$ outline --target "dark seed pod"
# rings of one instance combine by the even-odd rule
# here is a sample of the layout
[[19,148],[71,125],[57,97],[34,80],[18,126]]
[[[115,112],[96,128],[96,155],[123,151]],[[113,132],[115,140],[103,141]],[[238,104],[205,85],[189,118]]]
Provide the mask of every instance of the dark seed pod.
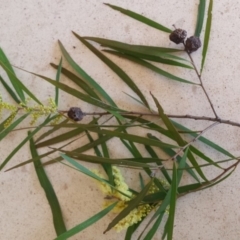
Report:
[[85,115],[80,108],[76,107],[71,107],[68,112],[68,114],[67,112],[69,118],[75,121],[81,121]]
[[169,39],[173,42],[177,44],[184,42],[185,37],[186,39],[187,33],[185,30],[179,29],[177,29],[175,30],[170,34]]
[[185,45],[186,52],[187,50],[190,54],[191,53],[195,51],[199,48],[201,47],[201,42],[199,38],[195,36],[191,36],[193,37],[187,38]]

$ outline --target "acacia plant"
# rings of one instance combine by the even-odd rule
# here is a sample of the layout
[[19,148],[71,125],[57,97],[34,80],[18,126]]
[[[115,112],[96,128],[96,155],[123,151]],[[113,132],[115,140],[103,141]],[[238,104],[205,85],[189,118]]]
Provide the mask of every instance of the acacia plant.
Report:
[[[118,231],[126,230],[125,240],[132,239],[132,235],[144,221],[141,234],[136,239],[152,239],[160,226],[164,225],[162,236],[168,240],[173,239],[174,221],[177,199],[188,194],[214,186],[230,176],[239,164],[239,159],[223,148],[204,137],[205,133],[219,124],[227,124],[238,127],[240,123],[220,118],[202,79],[202,74],[206,60],[211,28],[213,1],[200,0],[197,17],[195,34],[189,34],[187,30],[174,26],[168,28],[139,14],[113,5],[105,4],[109,7],[160,31],[169,35],[169,40],[177,44],[176,48],[170,48],[155,46],[134,45],[112,40],[94,37],[83,37],[73,31],[74,36],[78,39],[128,85],[135,95],[127,95],[145,110],[140,112],[127,110],[119,107],[103,88],[74,61],[60,41],[59,44],[63,57],[72,69],[63,68],[61,59],[58,65],[51,63],[51,66],[57,70],[56,79],[52,79],[35,73],[31,73],[55,86],[55,99],[49,99],[49,105],[44,106],[38,99],[21,81],[16,75],[11,64],[2,49],[0,53],[0,62],[1,66],[8,76],[10,82],[0,78],[2,85],[17,104],[12,105],[0,98],[0,110],[4,112],[3,119],[0,125],[0,139],[7,137],[10,132],[18,130],[18,125],[31,116],[29,131],[25,139],[18,145],[13,147],[8,156],[1,161],[0,169],[10,171],[26,164],[33,164],[40,183],[43,188],[52,211],[53,221],[58,240],[65,239],[72,236],[95,223],[111,211],[116,214],[104,232],[105,233],[114,228]],[[215,117],[187,115],[166,114],[160,103],[160,97],[149,92],[155,105],[149,104],[146,97],[130,76],[109,58],[108,53],[140,65],[170,80],[177,81],[183,84],[191,84],[201,88]],[[70,229],[66,229],[59,202],[52,186],[43,168],[47,165],[60,163],[73,168],[97,181],[104,194],[104,209],[85,221]],[[152,63],[159,63],[194,71],[198,79],[198,84],[162,69]],[[32,158],[27,160],[9,169],[6,168],[9,160],[29,141]],[[116,137],[122,145],[133,156],[130,158],[112,158],[107,143]],[[125,182],[124,176],[121,172],[123,168],[135,169],[132,174],[138,172],[140,189],[134,189]],[[204,130],[194,131],[177,122],[176,119],[189,119],[205,121],[209,124]],[[78,101],[74,102],[70,109],[62,110],[58,103],[59,90],[76,97]],[[224,160],[214,160],[201,150],[202,144],[226,156]],[[81,100],[98,107],[99,111],[91,112],[81,108]],[[83,137],[88,139],[88,143],[72,149],[71,144]],[[102,170],[89,170],[81,162],[89,162],[101,166]],[[194,51],[202,51],[201,64],[199,68],[194,60]],[[212,179],[206,176],[205,169],[208,165],[213,171],[217,168],[218,172]],[[65,76],[78,87],[73,88],[60,81],[61,74]],[[38,155],[38,148],[51,147],[45,153]],[[55,152],[59,152],[58,156],[42,163],[42,159],[51,157]],[[104,47],[101,52],[92,42],[97,43]],[[95,155],[90,155],[84,152],[94,149]],[[202,29],[205,22],[205,35],[201,36]],[[39,116],[46,118],[39,124]],[[82,123],[88,115],[89,122]],[[234,161],[226,167],[224,163]],[[64,134],[61,129],[69,129]],[[59,148],[52,145],[62,144]],[[182,175],[186,176],[183,181]],[[205,14],[207,20],[204,22]]]

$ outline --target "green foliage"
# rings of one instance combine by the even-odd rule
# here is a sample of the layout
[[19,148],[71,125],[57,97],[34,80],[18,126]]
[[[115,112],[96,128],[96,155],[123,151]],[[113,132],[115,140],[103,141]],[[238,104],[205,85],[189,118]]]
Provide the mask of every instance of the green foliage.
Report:
[[[0,80],[3,86],[16,103],[14,106],[0,100],[0,111],[10,111],[0,124],[0,140],[2,140],[30,115],[37,118],[41,115],[45,119],[17,145],[1,163],[0,170],[4,168],[18,151],[29,141],[32,157],[7,170],[15,169],[26,164],[33,163],[40,183],[44,190],[52,211],[53,221],[57,236],[56,240],[65,239],[74,235],[97,222],[114,209],[119,208],[120,212],[112,220],[105,231],[106,232],[132,217],[138,215],[135,222],[128,221],[125,227],[126,231],[125,240],[131,240],[138,227],[146,220],[144,229],[137,239],[151,240],[160,226],[164,224],[164,216],[166,220],[163,236],[170,240],[174,237],[174,222],[177,203],[177,199],[189,193],[202,190],[216,185],[231,175],[236,168],[239,162],[238,158],[217,144],[202,136],[207,129],[198,132],[194,131],[172,120],[172,117],[166,114],[157,97],[150,93],[155,106],[151,106],[140,87],[132,78],[109,57],[105,56],[106,52],[138,64],[159,74],[167,79],[177,81],[181,83],[195,84],[204,89],[201,77],[209,45],[212,19],[213,0],[209,0],[208,17],[206,21],[202,55],[201,68],[199,72],[189,52],[184,58],[180,55],[185,52],[184,47],[180,49],[129,44],[113,40],[94,37],[82,37],[74,32],[75,36],[122,80],[126,83],[135,95],[128,95],[144,108],[143,112],[130,112],[120,108],[100,84],[81,68],[59,40],[59,45],[64,58],[70,66],[71,70],[63,66],[62,57],[58,65],[51,63],[52,68],[56,69],[56,80],[38,74],[29,72],[42,80],[55,86],[55,98],[54,105],[44,106],[38,99],[21,81],[16,75],[11,64],[0,47],[0,64],[7,75],[11,84],[0,76]],[[107,189],[114,201],[98,213],[90,218],[67,231],[56,194],[45,172],[44,166],[57,163],[62,163],[96,180]],[[84,116],[94,116],[86,123],[77,123],[67,117],[67,110],[61,111],[57,109],[59,102],[59,89],[80,100],[95,106],[101,110],[97,113],[82,112]],[[117,179],[116,166],[121,166],[137,169],[139,176],[139,192],[133,189],[125,183],[121,176]],[[111,8],[167,34],[171,33],[170,29],[137,13],[109,4],[105,4]],[[195,72],[200,82],[194,83],[157,67],[152,63],[159,63],[188,69]],[[118,146],[132,154],[132,158],[122,158],[112,157],[109,148],[108,141],[114,138],[118,139]],[[206,1],[200,0],[199,4],[195,36],[200,36],[204,21]],[[215,161],[193,144],[197,141],[200,145],[205,145],[220,154],[226,155],[229,159]],[[106,173],[107,179],[85,167],[79,162],[86,162],[100,165]],[[204,167],[208,166],[223,172],[211,179],[206,178]],[[81,137],[88,141],[74,149],[70,145]],[[39,160],[56,152],[60,152],[59,156],[43,163]],[[109,119],[100,124],[103,115],[115,116],[114,124],[108,123]],[[75,84],[74,88],[60,81],[62,74]],[[24,93],[38,104],[32,107],[28,106]],[[38,155],[37,148],[52,148],[43,154]],[[183,173],[193,181],[188,185],[182,179]],[[104,47],[103,52],[88,41],[93,41]],[[223,168],[222,163],[236,161],[227,168]],[[141,145],[146,150],[147,158],[140,150]],[[94,156],[85,152],[94,149]],[[153,216],[149,219],[148,213],[153,210]],[[209,97],[205,91],[207,99],[214,110]],[[116,179],[121,183],[122,189],[118,186]],[[144,131],[143,135],[137,134],[139,130]],[[216,117],[215,122],[224,123]],[[129,128],[133,129],[134,133],[129,133]],[[62,129],[68,129],[66,133],[62,133]],[[37,133],[42,133],[35,139]],[[64,150],[68,146],[70,150]],[[189,60],[185,59],[188,54]],[[225,123],[232,124],[226,120]],[[53,146],[58,143],[58,147]]]
[[202,73],[204,65],[206,56],[209,43],[211,29],[212,17],[213,0],[210,0],[208,10],[208,17],[206,23],[205,31],[204,42],[202,54],[201,71]]
[[201,33],[204,20],[205,12],[206,0],[199,0],[198,14],[196,26],[195,33],[194,35],[198,37],[199,37]]
[[32,139],[31,132],[29,132],[30,146],[32,157],[37,158],[34,162],[34,167],[40,183],[44,191],[45,191],[46,197],[48,201],[51,208],[55,230],[57,235],[61,235],[62,233],[66,232],[66,228],[64,222],[60,206],[56,195],[51,183],[48,178],[42,166],[41,160],[40,160],[33,140]]

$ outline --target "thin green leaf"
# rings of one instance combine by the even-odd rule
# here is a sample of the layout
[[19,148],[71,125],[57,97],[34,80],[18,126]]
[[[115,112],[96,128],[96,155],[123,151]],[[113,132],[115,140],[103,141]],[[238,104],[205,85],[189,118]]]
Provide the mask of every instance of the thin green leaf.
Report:
[[133,234],[140,225],[142,222],[143,221],[139,221],[139,222],[129,227],[128,228],[126,232],[125,239],[123,240],[132,240],[132,236]]
[[163,212],[161,213],[160,213],[156,221],[155,222],[152,227],[146,235],[143,240],[149,240],[153,239],[153,238],[155,234],[158,229],[158,228],[161,223],[162,219],[164,215],[164,212]]
[[151,163],[157,161],[157,159],[147,158],[136,158],[114,159],[101,157],[89,155],[84,154],[75,152],[60,150],[68,156],[79,160],[94,163],[101,163],[99,164],[105,163],[119,165],[125,166],[142,167],[148,167],[150,166],[145,163]]
[[212,17],[213,0],[210,0],[208,10],[208,16],[206,24],[205,31],[204,41],[202,55],[201,70],[200,72],[202,73],[205,61],[208,48],[210,36],[211,31]]
[[117,107],[117,106],[114,102],[101,86],[93,79],[81,68],[80,67],[72,58],[66,50],[61,42],[59,40],[59,45],[63,55],[72,68],[76,71],[79,75],[84,80],[93,88],[108,102],[111,106]]
[[[62,57],[61,57],[58,67],[56,75],[56,81],[58,82],[60,81],[60,77],[62,69]],[[59,88],[57,87],[55,87],[55,100],[56,106],[58,106],[59,92]]]
[[0,170],[2,170],[2,169],[11,159],[22,147],[25,143],[31,139],[32,139],[32,137],[46,125],[55,118],[55,116],[51,118],[47,118],[42,124],[38,126],[35,130],[28,134],[28,136],[22,141],[21,142],[18,146],[14,148],[4,161],[2,162],[0,166]]
[[[103,163],[101,164],[107,175],[110,183],[115,186],[114,181],[112,170],[111,164],[105,163]],[[94,146],[94,150],[95,154],[99,157],[102,157],[109,158],[108,149],[107,151],[106,143],[104,143],[103,142],[102,147],[104,146],[104,157],[103,155],[100,150],[99,150],[97,146]],[[92,137],[88,131],[86,131],[87,136],[89,140],[91,143],[94,142],[94,141]]]
[[[145,124],[146,128],[157,131],[167,137],[174,140],[174,137],[168,131],[164,129],[160,126],[150,122],[142,118],[137,118],[136,121],[141,123],[144,124]],[[205,161],[213,163],[213,160],[212,160],[199,151],[193,146],[190,146],[190,148],[193,152],[195,154],[204,159]],[[187,132],[192,135],[195,134],[194,137],[198,136],[197,135],[196,133],[191,131],[183,126],[172,120],[170,120],[174,125],[177,129],[180,129]],[[217,147],[215,148],[219,149],[224,152],[230,154],[230,153],[223,149],[219,146],[215,144],[207,139],[203,137],[198,138],[201,140],[204,139],[203,143],[204,142],[207,144],[213,144],[212,146]],[[163,149],[169,156],[173,156],[177,153],[175,152],[174,154],[174,151],[170,149]],[[195,159],[194,161],[194,157],[190,151],[189,153],[190,155],[189,156],[193,164],[197,163]],[[187,170],[198,182],[199,180],[194,172]],[[132,119],[135,117],[131,116],[124,115],[125,118]],[[148,137],[153,137],[155,138],[152,134],[148,134]],[[197,168],[199,169],[198,165],[193,165],[196,166],[193,168]],[[231,157],[236,159],[236,157],[233,156]],[[179,161],[178,159],[180,158],[177,158],[178,162]],[[230,156],[232,155],[227,155]]]
[[[113,174],[112,167],[112,165],[108,164],[104,164],[102,165],[109,179],[109,182],[113,185],[115,185]],[[101,143],[102,153],[103,153],[103,157],[108,158],[110,158],[110,156],[106,142],[102,142],[104,143]],[[97,125],[98,123],[98,119],[96,118],[92,119],[94,120]],[[98,134],[99,139],[100,138],[105,137],[101,134]]]
[[161,58],[162,57],[152,56],[142,55],[131,53],[132,54],[127,54],[120,52],[112,50],[103,49],[103,51],[120,57],[125,58],[131,61],[133,61],[140,64],[143,64],[142,61],[145,62],[147,61],[143,61],[143,59],[151,61],[156,62],[173,66],[186,68],[189,69],[193,69],[193,67],[180,62],[169,59]]
[[[229,152],[218,145],[209,140],[204,137],[200,136],[202,137],[200,137],[197,139],[210,147],[223,154],[231,158],[237,158],[234,156]],[[175,127],[181,130],[188,131],[189,131],[191,130],[178,123],[172,120],[171,120]],[[198,134],[194,133],[190,133],[188,134],[194,137],[197,137]]]
[[[61,157],[67,161],[80,171],[86,175],[95,179],[99,181],[101,181],[108,184],[108,181],[105,180],[100,177],[88,169],[84,167],[84,166],[77,162],[73,159],[70,157],[66,155],[61,153]],[[87,154],[86,156],[88,156]]]
[[36,145],[37,148],[39,148],[51,145],[62,142],[63,141],[67,140],[76,136],[84,132],[85,130],[81,128],[78,128],[74,129],[70,131],[57,136],[47,140],[39,143],[37,144]]
[[[0,133],[0,141],[8,135],[8,133],[9,133],[14,129],[15,129],[17,125],[21,123],[29,114],[30,113],[27,113],[25,114],[12,123]],[[8,119],[12,117],[10,115],[10,117]]]
[[[121,140],[122,142],[130,152],[131,152],[135,159],[139,159],[139,161],[145,161],[145,157],[144,159],[141,154],[135,145],[132,141],[127,142],[122,139]],[[154,179],[154,182],[158,188],[164,191],[165,191],[164,187],[158,179]],[[159,165],[160,165],[161,161],[158,157],[157,155],[151,157],[154,159],[155,158],[156,160],[154,161],[153,159],[153,162]],[[152,171],[149,169],[151,168],[144,167],[143,170],[147,173],[150,178],[152,174]],[[127,131],[124,131],[124,133],[127,133]],[[119,120],[119,124],[121,124],[120,122]]]
[[[91,143],[88,143],[83,146],[80,147],[73,150],[74,152],[81,153],[90,149],[93,148],[93,147],[108,141],[109,140],[115,136],[105,136],[103,137],[98,139]],[[46,162],[44,165],[52,164],[62,160],[61,156]],[[115,130],[112,132],[117,132],[122,131],[122,127],[121,126],[119,127]],[[133,121],[135,118],[134,116]],[[30,159],[29,161],[31,161]]]
[[143,187],[145,186],[143,178],[141,173],[139,173],[139,178],[141,190],[145,188]]
[[[157,99],[151,94],[158,109],[159,116],[161,117],[164,123],[168,129],[171,135],[172,135],[172,139],[173,139],[181,146],[185,146],[186,144],[185,140],[183,139],[176,129],[172,122],[164,113],[163,109]],[[199,168],[198,164],[192,153],[189,150],[188,155],[188,157],[190,161],[195,168],[199,175],[206,181],[208,181],[207,180],[204,174],[201,169],[202,168]]]
[[96,42],[102,45],[103,46],[115,49],[116,48],[123,50],[127,50],[132,51],[136,53],[141,53],[143,54],[150,53],[156,56],[158,56],[162,54],[160,53],[165,53],[180,52],[184,50],[178,49],[161,47],[151,46],[141,45],[137,45],[129,44],[113,40],[102,38],[85,36],[82,38]]
[[[29,159],[25,161],[10,168],[4,171],[7,172],[17,168],[33,162],[37,160],[38,158],[33,158]],[[47,156],[57,151],[56,149],[53,150],[43,154],[39,155],[39,158],[47,157],[45,156]],[[48,164],[43,164],[43,166],[46,165]]]
[[[177,186],[179,185],[183,174],[183,169],[185,168],[186,164],[187,157],[189,148],[188,147],[185,151],[183,156],[182,156],[180,161],[179,162],[177,170]],[[174,172],[174,169],[173,170]]]
[[166,191],[158,191],[158,192],[151,194],[147,195],[144,199],[144,202],[149,203],[156,203],[160,201],[163,201],[165,198],[167,194]]
[[151,187],[153,180],[152,178],[151,180],[144,188],[134,199],[129,202],[128,206],[121,211],[112,221],[108,226],[106,230],[103,232],[105,233],[115,226],[118,222],[124,218],[135,208],[136,208],[143,199],[149,190],[150,186]]
[[185,141],[183,140],[181,136],[175,128],[174,126],[168,117],[164,113],[164,111],[162,107],[158,101],[157,98],[156,99],[152,93],[151,94],[151,95],[153,99],[158,110],[159,117],[162,119],[165,125],[169,131],[173,138],[180,146],[184,146],[185,145]]
[[[172,192],[171,188],[172,188],[171,186],[167,193],[168,194],[164,193],[163,192],[164,196],[161,200],[162,200],[161,204],[154,214],[148,222],[146,226],[142,232],[141,233],[139,237],[140,240],[141,237],[152,222],[155,218],[159,216],[159,214],[160,214],[164,213],[166,209],[170,203],[171,195],[171,190]],[[144,199],[145,202],[146,197],[148,197],[147,195]]]
[[221,167],[215,162],[210,158],[200,151],[195,147],[194,146],[190,146],[190,148],[191,152],[202,158],[204,160],[212,165],[213,165],[218,168],[223,168]]
[[215,183],[210,184],[205,187],[204,187],[199,190],[204,190],[208,188],[213,187],[213,186],[218,184],[229,177],[230,175],[231,177],[231,175],[235,170],[235,168],[233,168],[233,170],[225,176],[223,177],[219,180],[214,182]]
[[116,137],[127,140],[138,143],[140,143],[152,146],[160,147],[173,148],[177,148],[177,146],[172,145],[162,142],[161,142],[154,140],[139,136],[136,135],[123,133],[115,131],[103,130],[94,129],[90,128],[89,131],[98,133],[105,134],[111,136]]
[[73,32],[74,35],[89,49],[97,56],[113,71],[133,90],[138,96],[140,98],[147,108],[149,108],[149,105],[146,99],[139,88],[138,87],[130,77],[118,66],[112,61],[104,55],[98,50],[93,46],[90,44],[80,36],[77,33]]
[[[66,228],[63,219],[62,215],[61,208],[54,190],[42,166],[40,159],[36,160],[38,161],[34,161],[34,167],[40,183],[45,193],[52,212],[54,226],[57,235],[61,235],[62,233],[66,232]],[[31,137],[30,140],[30,147],[31,153],[33,158],[38,157],[38,153],[37,152],[33,141]],[[29,137],[31,134],[31,132],[29,132]]]
[[[90,86],[79,77],[70,71],[63,67],[62,66],[62,70],[61,73],[72,81],[87,93],[92,97],[97,99],[100,100],[99,96],[98,96]],[[53,68],[58,69],[58,66],[52,63],[50,64]]]
[[178,188],[178,193],[181,194],[187,193],[191,191],[195,190],[201,187],[201,186],[206,184],[210,182],[206,182],[206,181],[204,182],[191,184],[182,186]]
[[123,92],[125,94],[137,102],[144,106],[146,106],[142,103],[144,102],[142,102],[136,98],[127,93]]
[[145,56],[143,55],[150,56],[155,56],[165,58],[173,59],[177,59],[183,61],[188,61],[185,59],[168,53],[183,51],[184,50],[178,49],[168,48],[151,46],[137,45],[129,44],[117,41],[102,38],[90,37],[84,37],[84,39],[90,40],[96,42],[100,44],[104,47],[108,47],[109,48],[114,49],[123,53],[130,54],[137,54],[137,56]]
[[[188,164],[186,162],[186,169],[187,167],[186,171],[197,181],[200,182],[197,176],[194,171],[190,168]],[[164,166],[162,166],[160,170],[161,170],[167,181],[171,184],[171,180],[170,177],[167,172]],[[174,150],[167,148],[169,149],[162,148],[163,151],[167,154],[168,154],[169,157],[176,155],[176,152]],[[151,134],[147,134],[149,138],[155,139],[159,141],[162,141]],[[181,161],[181,157],[179,156],[177,156],[176,159],[178,163]]]
[[[105,46],[102,47],[107,47],[107,49],[104,48],[103,51],[109,51],[114,50],[123,54],[130,55],[128,56],[133,56],[137,58],[148,60],[155,62],[159,62],[165,64],[174,65],[171,63],[178,63],[178,64],[182,61],[187,62],[191,64],[191,62],[190,62],[184,58],[172,54],[161,52],[157,52],[151,51],[152,49],[151,50],[150,48],[150,52],[142,50],[137,52],[138,51],[129,50],[125,50],[120,48],[114,47],[110,47],[112,48]],[[189,65],[181,65],[179,66],[186,67],[192,69]],[[145,51],[147,53],[144,53]],[[143,53],[141,53],[142,51]],[[111,49],[108,49],[109,48]]]
[[80,232],[98,221],[111,211],[117,204],[119,202],[115,202],[100,212],[93,216],[87,220],[76,226],[62,234],[56,238],[54,239],[57,240],[64,240]]
[[61,123],[57,123],[59,124],[53,126],[52,129],[51,129],[46,132],[45,132],[36,139],[35,142],[36,143],[40,141],[53,133],[59,130],[62,126],[60,125],[65,124],[70,120],[68,119],[64,119]]
[[170,204],[169,215],[167,223],[167,240],[172,240],[173,236],[174,223],[175,213],[176,204],[177,196],[178,179],[179,180],[177,173],[177,170],[175,165],[174,163],[173,168],[172,182],[171,189],[171,193]]
[[194,35],[198,37],[199,37],[201,33],[204,20],[205,10],[206,0],[200,0],[198,9],[198,13],[196,26],[195,33]]
[[0,128],[0,133],[5,129],[5,125],[11,116],[11,115],[4,120],[3,121],[2,123],[1,121]]
[[3,51],[1,47],[0,49],[0,64],[6,72],[14,88],[20,99],[24,102],[25,100],[24,94],[20,84],[19,85],[19,81],[17,81],[17,78],[15,73],[10,63],[10,62]]
[[118,52],[112,51],[105,51],[107,52],[117,56],[122,57],[131,61],[147,68],[169,79],[185,83],[192,84],[196,84],[192,82],[176,76],[159,68],[148,62],[138,58],[128,55],[123,54]]
[[[166,178],[167,182],[171,184],[171,179],[163,164],[161,163],[158,165],[160,166],[160,170],[165,178]],[[159,158],[158,157],[154,150],[150,146],[146,145],[145,144],[145,148],[147,151],[151,156],[151,157],[155,158]]]
[[[13,74],[9,68],[7,68],[4,64],[0,62],[0,63],[3,68],[11,78],[12,79],[11,81],[15,83],[20,90],[21,88],[21,91],[23,91],[33,100],[40,105],[42,105],[42,104],[32,92],[14,75],[16,74]],[[16,89],[16,93],[17,92],[19,96],[23,103],[25,102],[25,98],[23,95],[23,97],[19,95],[19,94]],[[19,69],[27,72],[27,71],[20,68],[17,69]]]
[[139,21],[152,27],[165,32],[170,33],[172,32],[172,30],[152,20],[145,17],[144,16],[129,10],[124,9],[120,7],[113,5],[104,3],[108,6],[115,10],[119,11],[124,14]]
[[[101,152],[96,145],[95,147],[94,145],[94,151],[97,156],[102,158],[103,156]],[[91,143],[94,142],[93,138],[92,137],[88,131],[85,131],[88,138]]]
[[21,102],[14,92],[11,88],[7,83],[8,82],[3,81],[5,80],[0,76],[0,80],[2,84],[13,99],[18,105],[20,102]]
[[[127,193],[122,192],[114,186],[109,183],[110,182],[100,177],[86,168],[84,166],[77,162],[75,160],[64,154],[60,154],[62,158],[63,158],[67,161],[72,165],[75,167],[73,169],[77,170],[90,177],[101,182],[103,182],[110,186],[110,187],[114,189],[123,195],[129,198],[131,197],[126,194]],[[66,164],[66,166],[70,167],[70,166]]]
[[[186,164],[186,170],[197,182],[201,182],[200,181],[198,178],[196,174],[191,168],[188,164],[187,162]],[[168,149],[164,148],[161,149],[170,157],[176,155],[176,152],[173,150],[169,148]],[[162,141],[151,134],[148,134],[149,139],[150,138],[155,139],[159,141]],[[179,164],[181,160],[181,157],[179,156],[177,156],[176,159]],[[169,182],[169,179],[171,177],[166,178],[171,185],[171,178]],[[167,170],[163,167],[162,168],[164,169],[160,169],[167,172]],[[198,168],[201,166],[197,165],[197,169]],[[166,177],[166,174],[163,175]],[[194,168],[193,166],[192,168]]]
[[80,99],[93,105],[95,105],[101,108],[103,108],[107,110],[115,115],[120,116],[122,119],[121,115],[118,114],[113,111],[118,111],[123,112],[123,110],[119,109],[116,107],[105,104],[105,103],[98,100],[80,92],[75,89],[70,87],[67,85],[48,78],[41,75],[36,74],[32,73],[35,75],[41,78],[64,91]]
[[[71,131],[64,133],[52,138],[42,142],[39,143],[35,146],[38,148],[51,145],[67,140],[76,136],[83,132],[87,129],[93,128],[97,128],[99,126],[95,124],[92,124],[96,121],[94,120],[93,120],[88,124],[76,124],[72,125],[76,128]],[[48,135],[53,132],[63,127],[66,127],[70,125],[71,124],[67,124],[67,125],[63,123],[64,124],[59,124],[56,126],[55,126],[53,130],[49,130],[52,131],[48,133]],[[120,129],[118,130],[123,130],[127,127],[130,127],[130,125],[123,125],[119,127],[118,125],[104,125],[104,127],[112,126],[113,127],[117,127]]]
[[[113,137],[111,136],[105,136],[100,139],[98,139],[91,143],[88,143],[83,146],[77,148],[72,151],[79,153],[80,153],[88,150],[93,148],[93,147],[98,145],[111,139]],[[44,165],[47,165],[52,164],[58,162],[62,160],[62,157],[59,157],[55,158],[51,160],[46,162]],[[57,150],[56,148],[55,152]],[[31,161],[30,159],[29,161]]]
[[166,136],[171,139],[175,139],[173,137],[168,130],[164,129],[163,127],[152,122],[149,122],[149,121],[145,119],[140,117],[136,118],[135,116],[125,115],[123,114],[124,117],[128,119],[132,119],[131,120],[135,119],[135,121],[140,123],[144,124],[145,128],[149,129],[150,130],[154,130],[164,135],[165,136]]

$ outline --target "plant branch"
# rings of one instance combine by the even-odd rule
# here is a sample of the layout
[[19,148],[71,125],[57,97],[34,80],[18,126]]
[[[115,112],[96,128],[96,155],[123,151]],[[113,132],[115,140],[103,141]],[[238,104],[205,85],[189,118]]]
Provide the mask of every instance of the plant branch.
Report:
[[[205,133],[209,130],[215,126],[219,124],[219,122],[216,122],[212,124],[203,130],[193,139],[185,145],[184,146],[179,148],[179,149],[174,156],[172,156],[169,158],[163,161],[175,160],[187,147],[188,147],[199,138]],[[161,166],[159,166],[158,169],[157,168],[154,172],[153,171],[151,175],[152,177],[156,176],[157,172],[163,167]]]
[[[200,85],[204,92],[207,98],[213,112],[216,118],[216,119],[220,119],[217,114],[217,113],[209,96],[206,90],[202,80],[201,75],[198,70],[194,61],[191,55],[191,53],[190,53],[186,50],[185,50],[188,55],[191,62],[197,75],[200,82]],[[186,47],[185,43],[183,43],[184,45],[184,47]]]
[[[170,118],[188,119],[199,120],[216,122],[233,126],[240,127],[240,123],[225,119],[221,119],[216,117],[198,116],[194,115],[181,115],[169,114],[165,114]],[[123,116],[131,115],[148,116],[152,116],[159,117],[159,114],[157,113],[152,113],[140,112],[131,111],[127,112],[117,112]],[[84,112],[84,114],[85,116],[90,115],[97,115],[102,116],[107,115],[111,115],[111,113],[107,112]],[[60,111],[58,112],[67,113],[67,111],[66,111]]]
[[168,159],[166,160],[176,160],[174,159],[178,156],[188,147],[194,142],[198,140],[196,139],[198,139],[205,133],[212,128],[219,124],[219,122],[216,122],[212,124],[203,130],[194,138],[184,146],[179,149],[176,154]]
[[203,183],[200,187],[193,190],[191,190],[187,192],[181,194],[177,197],[181,197],[193,192],[196,192],[202,190],[209,185],[215,183],[217,181],[232,169],[235,170],[238,165],[240,162],[239,160],[233,164],[227,168],[226,168],[221,172],[223,173],[221,173],[210,181],[206,183]]

